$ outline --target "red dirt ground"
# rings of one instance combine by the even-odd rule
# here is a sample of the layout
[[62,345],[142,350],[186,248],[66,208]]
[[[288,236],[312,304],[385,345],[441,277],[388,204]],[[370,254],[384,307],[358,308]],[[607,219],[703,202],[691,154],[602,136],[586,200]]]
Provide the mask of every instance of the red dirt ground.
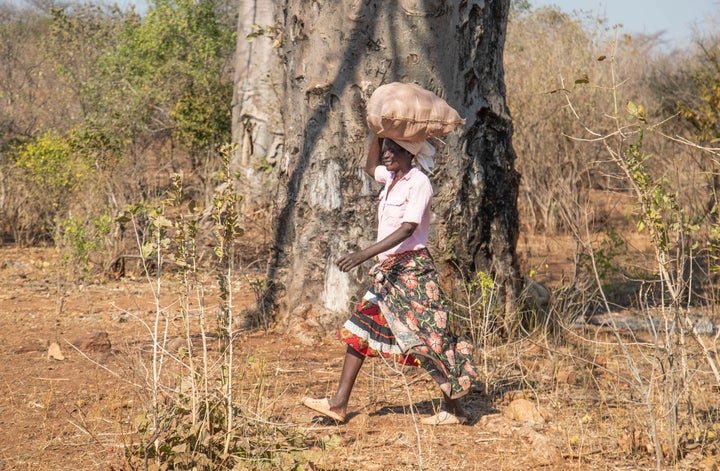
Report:
[[[420,425],[417,418],[430,414],[437,403],[437,391],[427,376],[414,369],[401,376],[378,360],[366,362],[353,394],[349,420],[343,426],[316,420],[315,414],[298,403],[303,395],[323,396],[332,393],[341,365],[343,349],[330,335],[311,348],[281,333],[251,332],[241,334],[235,344],[241,390],[249,393],[241,400],[264,420],[301,432],[305,444],[300,456],[308,464],[302,469],[395,470],[612,469],[654,469],[653,455],[647,452],[647,434],[636,422],[636,397],[617,387],[617,396],[624,399],[610,403],[592,385],[614,381],[583,364],[564,361],[558,351],[528,342],[512,345],[516,354],[504,356],[505,365],[491,364],[494,382],[503,374],[506,385],[486,396],[479,388],[470,394],[465,405],[472,420],[468,425],[436,428]],[[127,445],[136,437],[134,423],[143,406],[142,373],[138,360],[149,343],[149,334],[139,319],[151,321],[156,309],[149,283],[143,279],[125,279],[91,286],[61,285],[55,251],[43,249],[21,249],[0,247],[0,373],[2,392],[0,399],[0,469],[37,470],[110,470],[131,469],[124,455]],[[540,406],[543,416],[533,424],[506,418],[510,401],[523,396]],[[675,469],[714,469],[715,457],[706,450],[687,454]],[[73,347],[95,332],[107,332],[112,347],[83,352]],[[572,352],[578,355],[592,355],[609,370],[617,360],[606,347],[605,359],[598,359],[598,352]],[[47,348],[57,342],[64,360],[50,358]],[[238,307],[251,302],[251,298],[237,299]]]

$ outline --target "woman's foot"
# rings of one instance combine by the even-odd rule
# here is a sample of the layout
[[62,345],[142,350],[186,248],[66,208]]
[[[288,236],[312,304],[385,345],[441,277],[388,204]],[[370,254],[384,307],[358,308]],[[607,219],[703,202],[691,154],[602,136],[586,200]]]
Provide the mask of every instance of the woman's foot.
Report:
[[436,414],[430,417],[423,418],[421,421],[422,424],[429,425],[456,425],[463,424],[467,422],[467,418],[463,415],[457,415],[445,410],[441,410]]
[[422,419],[421,423],[429,425],[448,425],[463,424],[467,422],[467,415],[462,407],[459,399],[451,399],[446,395],[444,395],[442,405],[440,411],[433,416]]
[[302,404],[311,409],[321,414],[331,418],[341,423],[345,422],[346,411],[341,408],[332,407],[327,398],[317,399],[307,397],[302,398]]

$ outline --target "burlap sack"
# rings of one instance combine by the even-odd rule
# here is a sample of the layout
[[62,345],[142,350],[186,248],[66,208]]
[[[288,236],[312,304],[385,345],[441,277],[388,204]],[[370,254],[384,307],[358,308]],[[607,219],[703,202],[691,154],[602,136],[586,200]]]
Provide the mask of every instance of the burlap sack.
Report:
[[394,82],[378,87],[371,96],[367,104],[367,122],[370,129],[379,137],[387,137],[393,139],[412,141],[442,136],[449,133],[459,125],[465,124],[465,120],[444,100],[433,93],[415,84]]

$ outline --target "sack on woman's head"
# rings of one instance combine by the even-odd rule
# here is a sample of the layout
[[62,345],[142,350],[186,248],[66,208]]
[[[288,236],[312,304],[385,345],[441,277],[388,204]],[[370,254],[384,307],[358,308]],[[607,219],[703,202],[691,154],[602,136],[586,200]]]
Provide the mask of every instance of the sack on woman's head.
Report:
[[406,83],[395,82],[379,86],[371,96],[367,104],[367,122],[369,127],[377,136],[408,141],[414,141],[442,136],[449,133],[459,125],[465,124],[465,119],[461,118],[457,111],[448,105],[446,101],[429,91],[413,83]]

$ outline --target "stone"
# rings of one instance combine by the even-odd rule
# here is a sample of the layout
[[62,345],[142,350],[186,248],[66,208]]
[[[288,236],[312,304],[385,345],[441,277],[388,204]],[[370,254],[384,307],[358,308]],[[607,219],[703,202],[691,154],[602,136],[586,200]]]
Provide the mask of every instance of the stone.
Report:
[[698,471],[720,471],[720,460],[715,456],[710,456],[704,457],[697,467]]
[[60,347],[56,342],[52,342],[49,346],[47,356],[48,354],[48,359],[54,359],[59,361],[63,361],[65,358],[62,352]]
[[557,441],[528,427],[524,427],[519,430],[518,434],[526,446],[525,455],[530,462],[533,468],[559,465],[564,461],[560,445]]
[[109,334],[103,331],[99,331],[88,335],[75,341],[73,345],[80,350],[87,353],[91,352],[94,353],[109,352],[111,349],[111,344]]
[[504,416],[511,420],[525,424],[540,424],[545,421],[539,412],[534,402],[524,399],[514,399],[503,412]]
[[478,422],[478,426],[485,431],[502,437],[507,437],[513,434],[513,422],[509,419],[500,414],[489,414],[481,417]]

